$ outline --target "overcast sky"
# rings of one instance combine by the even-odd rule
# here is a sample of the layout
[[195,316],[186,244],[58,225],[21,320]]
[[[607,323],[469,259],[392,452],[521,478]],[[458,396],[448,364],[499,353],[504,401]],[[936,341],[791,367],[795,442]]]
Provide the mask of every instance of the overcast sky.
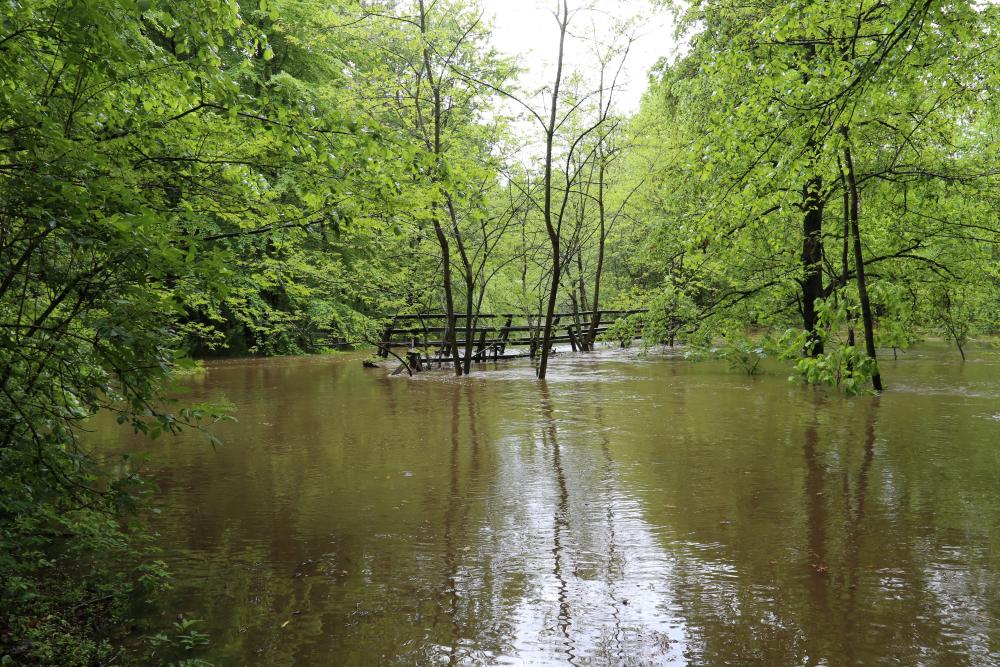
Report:
[[[595,7],[596,11],[580,11],[571,21],[569,30],[582,38],[596,31],[608,35],[615,20],[639,16],[643,18],[636,27],[639,38],[633,45],[624,69],[625,86],[617,95],[620,111],[631,112],[637,110],[640,98],[646,87],[648,69],[661,57],[672,56],[676,49],[670,15],[663,11],[654,13],[649,0],[570,0],[570,8],[586,5]],[[520,64],[527,69],[524,83],[527,88],[536,88],[551,82],[554,77],[558,42],[558,26],[552,14],[558,0],[481,0],[487,12],[495,17],[494,42],[500,50],[518,57]],[[594,61],[588,52],[585,39],[568,39],[566,61],[572,67],[593,70]]]

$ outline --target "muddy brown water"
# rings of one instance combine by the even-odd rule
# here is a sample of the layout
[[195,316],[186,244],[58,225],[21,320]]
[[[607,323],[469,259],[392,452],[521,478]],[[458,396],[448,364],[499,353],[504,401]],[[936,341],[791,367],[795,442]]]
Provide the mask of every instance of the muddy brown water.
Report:
[[167,623],[178,612],[199,619],[211,643],[194,654],[218,665],[392,665],[397,664],[1000,665],[1000,352],[975,349],[965,364],[948,348],[930,346],[882,363],[890,390],[880,397],[849,398],[787,382],[788,371],[774,365],[753,379],[713,363],[690,364],[676,355],[610,351],[554,357],[547,382],[537,383],[527,362],[481,366],[466,380],[435,371],[410,379],[363,368],[357,355],[215,362],[190,382],[189,400],[231,401],[239,421],[216,429],[225,444],[216,450],[194,435],[149,443],[101,420],[96,435],[111,450],[145,451],[161,490],[154,526],[176,580],[168,606],[148,612],[147,621]]

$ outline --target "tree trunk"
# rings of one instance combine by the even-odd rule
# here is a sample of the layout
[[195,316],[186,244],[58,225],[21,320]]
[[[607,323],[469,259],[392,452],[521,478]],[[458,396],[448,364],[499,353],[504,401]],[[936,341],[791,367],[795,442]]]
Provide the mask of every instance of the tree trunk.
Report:
[[445,293],[446,321],[445,343],[451,354],[455,369],[456,376],[462,376],[461,360],[457,343],[456,332],[457,326],[452,285],[452,279],[449,244],[435,213],[433,224],[442,255],[443,284]]
[[463,369],[465,374],[470,373],[471,361],[473,316],[474,312],[473,308],[476,283],[474,271],[466,251],[462,233],[458,225],[458,217],[451,194],[446,194],[445,198],[452,229],[452,233],[459,252],[466,290],[465,327],[465,348],[463,356]]
[[465,332],[465,346],[463,364],[463,369],[466,376],[470,373],[473,342],[473,325],[475,324],[473,315],[475,283],[471,280],[471,276],[467,276],[466,283],[466,309]]
[[606,235],[606,212],[604,198],[604,186],[605,166],[602,155],[599,169],[598,188],[599,234],[598,255],[595,272],[594,285],[594,294],[592,304],[593,313],[587,338],[589,349],[593,347],[601,317],[600,312],[600,293],[605,251]]
[[557,114],[565,45],[565,38],[569,19],[568,6],[564,0],[562,16],[559,23],[560,33],[556,74],[553,89],[549,121],[546,131],[546,146],[544,182],[544,219],[552,250],[552,266],[550,286],[545,318],[541,351],[537,374],[538,379],[545,379],[551,343],[554,313],[557,301],[561,270],[560,245],[560,228],[553,223],[552,206],[552,180],[553,146],[557,123]]
[[954,318],[952,314],[952,301],[949,292],[945,291],[944,297],[945,313],[945,327],[948,333],[953,339],[960,354],[962,361],[967,361],[962,342],[963,337],[958,326],[956,326]]
[[559,248],[558,238],[552,242],[553,254],[552,278],[548,298],[537,375],[538,379],[545,379],[552,336],[554,315],[557,301],[559,283],[557,277],[561,269],[561,263],[558,258]]
[[[576,287],[579,294],[579,300],[580,310],[585,312],[590,310],[587,295],[584,270],[582,259],[582,251],[577,253],[577,263],[578,275],[576,283]],[[588,338],[590,327],[590,323],[582,324],[575,318],[577,326],[577,333],[578,343],[581,351],[590,351],[592,348],[591,342]]]
[[[433,225],[442,255],[443,286],[445,292],[447,327],[445,334],[446,345],[450,348],[456,376],[462,376],[462,364],[456,337],[457,326],[454,303],[450,257],[450,247],[439,217],[440,206],[435,202],[432,206]],[[424,41],[422,52],[424,69],[433,95],[433,139],[429,147],[440,160],[441,148],[441,95],[439,82],[435,82],[426,38],[427,28],[424,1],[419,0],[420,22],[420,31]],[[440,165],[436,164],[430,180],[435,184],[439,179],[437,171]]]
[[801,282],[803,293],[803,324],[808,336],[805,353],[812,356],[823,354],[823,340],[818,328],[818,316],[816,311],[815,302],[822,297],[822,256],[823,252],[822,235],[823,202],[821,197],[822,179],[817,175],[803,187],[803,245],[801,259],[803,267],[803,278]]
[[[846,289],[849,279],[849,254],[851,233],[850,216],[850,195],[846,183],[843,183],[844,188],[843,197],[843,208],[844,214],[842,256],[842,267],[841,284]],[[853,347],[855,343],[854,319],[849,309],[847,311],[847,320],[848,332],[847,345]]]
[[[822,227],[824,201],[822,197],[822,176],[816,175],[805,183],[803,190],[803,243],[801,260],[803,267],[802,289],[803,303],[802,309],[804,329],[807,333],[806,355],[817,356],[824,353],[823,341],[818,328],[818,315],[816,311],[816,301],[823,297],[822,272],[823,246]],[[805,47],[805,66],[802,71],[803,85],[810,81],[809,64],[815,57],[815,46],[808,43]],[[818,151],[817,144],[811,139],[806,143],[815,169]]]
[[852,230],[854,251],[856,279],[861,307],[865,341],[867,354],[875,363],[875,369],[872,378],[874,388],[878,391],[883,391],[883,386],[878,368],[874,336],[873,319],[866,281],[862,246],[859,227],[859,195],[853,161],[849,143],[849,132],[847,127],[842,127],[841,132],[846,142],[844,149],[847,182],[850,193],[850,222]]

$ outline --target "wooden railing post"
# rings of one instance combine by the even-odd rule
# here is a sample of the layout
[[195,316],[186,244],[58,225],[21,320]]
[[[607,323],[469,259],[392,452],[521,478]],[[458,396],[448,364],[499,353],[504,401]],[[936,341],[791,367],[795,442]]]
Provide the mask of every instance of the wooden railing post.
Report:
[[477,346],[477,349],[474,358],[477,363],[483,360],[485,349],[487,333],[487,329],[484,325],[482,328]]
[[387,358],[389,354],[388,348],[391,347],[392,341],[391,339],[396,321],[395,316],[387,326],[383,333],[381,344],[379,347],[378,356],[383,358]]
[[528,324],[530,341],[529,354],[532,359],[535,359],[538,349],[538,338],[541,328],[540,326],[536,327],[532,325],[532,319],[530,315],[526,315],[526,320]]
[[512,326],[513,315],[509,314],[506,319],[504,326],[501,328],[499,338],[499,354],[503,354],[505,352],[510,331],[510,327]]
[[[552,326],[553,333],[557,330],[562,316],[557,314],[554,318]],[[550,343],[552,346],[554,349],[554,343]],[[551,349],[547,352],[551,353]]]

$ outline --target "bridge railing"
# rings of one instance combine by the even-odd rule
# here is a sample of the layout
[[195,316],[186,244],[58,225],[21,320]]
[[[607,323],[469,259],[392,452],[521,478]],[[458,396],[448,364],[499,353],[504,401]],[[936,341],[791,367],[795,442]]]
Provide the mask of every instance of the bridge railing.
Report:
[[[541,344],[545,317],[540,314],[508,313],[482,313],[473,316],[473,325],[466,328],[466,314],[456,314],[456,343],[463,355],[467,344],[466,333],[471,334],[473,361],[482,361],[534,356]],[[392,348],[406,348],[419,353],[425,362],[440,361],[450,356],[447,343],[447,315],[443,313],[398,314],[390,319],[378,343],[380,356],[387,357]],[[583,338],[590,335],[594,311],[554,313],[552,344],[569,343],[574,351],[581,348]],[[597,326],[593,333],[595,337],[605,332],[619,318],[648,311],[644,309],[628,310],[598,310]],[[529,351],[511,352],[507,348],[525,348]]]

